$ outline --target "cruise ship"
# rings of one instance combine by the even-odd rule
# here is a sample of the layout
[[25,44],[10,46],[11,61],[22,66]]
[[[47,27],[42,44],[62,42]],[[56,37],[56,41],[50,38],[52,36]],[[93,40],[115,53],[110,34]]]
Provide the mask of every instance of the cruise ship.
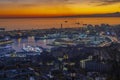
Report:
[[28,46],[23,45],[23,50],[26,52],[35,52],[42,53],[43,51],[43,49],[38,47]]
[[48,35],[40,36],[35,36],[35,40],[40,40],[51,39],[55,39],[66,38],[68,36],[66,35],[54,34],[46,34]]

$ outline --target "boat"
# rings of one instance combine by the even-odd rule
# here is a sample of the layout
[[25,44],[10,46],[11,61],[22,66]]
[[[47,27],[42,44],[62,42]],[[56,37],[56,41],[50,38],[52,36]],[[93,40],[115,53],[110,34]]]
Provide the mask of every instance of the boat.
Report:
[[58,39],[63,38],[67,38],[67,35],[54,34],[47,34],[49,35],[39,36],[35,36],[35,40],[39,40],[52,39]]
[[42,53],[43,51],[43,49],[39,47],[27,46],[23,45],[23,50],[26,52],[35,52]]
[[36,35],[35,40],[39,40],[52,39],[59,38],[59,36],[56,36],[48,35],[46,36],[37,36]]
[[13,43],[13,41],[11,40],[0,40],[0,45],[4,45]]
[[54,39],[51,37],[35,37],[35,40],[41,40],[50,39]]
[[54,40],[55,41],[51,44],[47,44],[47,45],[56,46],[64,46],[71,45],[75,45],[77,44],[72,41],[73,40],[66,39],[58,39]]

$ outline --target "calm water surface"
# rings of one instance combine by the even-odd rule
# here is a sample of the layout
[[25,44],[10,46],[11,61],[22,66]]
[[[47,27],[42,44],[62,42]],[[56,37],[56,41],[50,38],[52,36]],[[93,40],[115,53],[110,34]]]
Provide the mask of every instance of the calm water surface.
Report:
[[34,37],[30,37],[27,39],[21,39],[21,38],[13,40],[15,42],[12,44],[12,48],[16,50],[18,52],[24,51],[23,50],[22,51],[23,45],[28,46],[28,45],[31,46],[38,46],[49,49],[53,47],[46,45],[54,41],[54,39],[42,40],[35,40]]
[[[63,24],[63,27],[80,27],[84,25],[82,24],[94,24],[92,25],[96,24],[100,24],[104,23],[112,25],[115,25],[120,24],[120,17],[105,17],[100,18],[31,18],[27,19],[29,18],[23,19],[0,19],[0,27],[5,27],[7,31],[8,30],[23,29],[40,29],[47,28],[51,28],[55,27],[56,28],[60,28],[60,24]],[[80,25],[74,24],[77,23],[78,23],[79,21]],[[68,21],[66,24],[65,21]]]

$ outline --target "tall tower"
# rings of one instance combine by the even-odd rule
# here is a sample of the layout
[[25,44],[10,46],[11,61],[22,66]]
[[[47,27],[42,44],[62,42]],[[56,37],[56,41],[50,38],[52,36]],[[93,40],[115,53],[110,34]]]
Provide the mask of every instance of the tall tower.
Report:
[[61,24],[61,30],[63,28],[63,24]]

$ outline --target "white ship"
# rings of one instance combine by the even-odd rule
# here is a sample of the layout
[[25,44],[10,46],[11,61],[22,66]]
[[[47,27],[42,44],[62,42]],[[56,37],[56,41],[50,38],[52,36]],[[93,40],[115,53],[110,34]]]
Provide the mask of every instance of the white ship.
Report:
[[27,52],[37,52],[42,53],[43,51],[43,49],[38,47],[28,46],[23,45],[23,50]]

